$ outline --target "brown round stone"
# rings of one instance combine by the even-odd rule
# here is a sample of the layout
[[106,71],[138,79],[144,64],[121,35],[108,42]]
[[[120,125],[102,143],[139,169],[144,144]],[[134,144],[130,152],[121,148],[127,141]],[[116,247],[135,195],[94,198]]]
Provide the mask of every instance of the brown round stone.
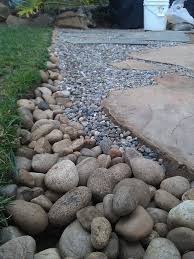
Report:
[[99,167],[99,164],[96,158],[92,157],[89,157],[87,158],[82,161],[77,165],[77,169],[79,176],[79,185],[86,186],[87,184],[88,179],[91,174]]
[[130,178],[132,176],[132,172],[131,169],[127,164],[123,163],[118,163],[120,164],[117,164],[109,168],[108,170],[112,177],[115,182],[116,183],[117,183],[126,178]]
[[48,224],[48,217],[45,211],[39,205],[29,202],[27,202],[23,200],[17,200],[13,202],[8,206],[7,207],[7,212],[11,215],[13,220],[17,226],[18,226],[24,231],[27,233],[32,234],[38,234],[42,232],[47,228]]
[[168,228],[167,224],[163,223],[156,223],[154,226],[154,230],[158,233],[160,237],[166,237],[168,233]]
[[107,169],[103,168],[98,168],[100,169],[96,169],[90,176],[87,183],[88,188],[92,191],[92,195],[95,200],[98,201],[102,201],[104,197],[108,194],[112,193],[115,183],[113,182],[111,174],[109,173]]
[[50,223],[55,226],[65,226],[72,222],[76,217],[76,213],[81,209],[89,205],[91,198],[92,195],[90,190],[86,187],[82,186],[75,188],[67,193],[57,200],[51,208],[48,215]]
[[159,189],[161,190],[157,190],[155,194],[155,198],[154,198],[156,205],[160,208],[164,210],[169,211],[173,208],[177,206],[180,202],[180,200],[178,199],[173,195],[164,190]]
[[81,223],[82,227],[89,231],[91,230],[91,224],[94,218],[102,216],[102,214],[96,207],[92,206],[87,206],[89,207],[86,207],[78,211],[76,215],[77,215],[77,218],[80,223]]
[[113,199],[114,195],[113,194],[109,194],[105,196],[103,200],[104,215],[112,224],[116,223],[119,219],[119,216],[116,215],[113,210]]
[[112,148],[109,150],[109,154],[111,157],[111,159],[113,159],[117,157],[122,157],[122,152],[117,148]]
[[56,164],[46,173],[45,178],[45,184],[47,187],[47,188],[59,193],[64,193],[72,189],[77,186],[79,181],[79,177],[76,166],[75,165],[72,161],[68,160],[64,160],[60,162],[59,162]]
[[182,195],[182,199],[183,201],[190,200],[194,200],[194,188],[191,188],[191,189],[187,191]]
[[138,206],[136,210],[132,212],[129,216],[123,217],[119,220],[115,227],[116,232],[127,240],[130,241],[135,242],[133,241],[138,241],[149,235],[152,231],[154,223],[151,217],[148,213],[143,207],[139,206]]
[[110,222],[104,217],[98,217],[94,218],[91,224],[91,240],[92,244],[95,249],[100,250],[106,247],[107,246],[111,236],[112,230],[112,228]]
[[138,205],[140,205],[144,207],[147,207],[150,201],[150,194],[149,187],[142,181],[138,179],[132,178],[126,178],[119,182],[115,187],[113,193],[114,193],[113,202],[113,211],[114,211],[116,215],[121,216],[129,215]]

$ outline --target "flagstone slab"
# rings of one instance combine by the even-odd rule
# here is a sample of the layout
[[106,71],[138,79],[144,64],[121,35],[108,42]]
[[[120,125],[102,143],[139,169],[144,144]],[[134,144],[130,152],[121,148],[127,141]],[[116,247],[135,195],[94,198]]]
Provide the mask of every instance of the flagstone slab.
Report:
[[157,78],[158,85],[154,87],[138,88],[123,90],[111,91],[108,97],[102,101],[102,106],[105,110],[113,119],[113,120],[124,128],[129,130],[136,136],[140,138],[144,142],[160,151],[170,162],[172,166],[170,170],[174,167],[174,172],[171,172],[172,175],[183,174],[194,181],[194,80],[186,77],[178,76],[167,76],[163,78]]
[[155,71],[162,70],[159,65],[151,63],[148,63],[144,61],[129,59],[129,60],[118,62],[112,63],[111,65],[115,68],[125,70],[129,70],[133,69],[135,70],[148,71],[152,70]]
[[149,41],[173,42],[190,43],[190,38],[185,32],[177,31],[167,31],[157,32],[138,30],[132,30],[110,29],[99,29],[80,30],[74,29],[63,29],[64,41],[68,43],[75,44],[115,44],[138,45],[147,45]]
[[172,47],[163,47],[159,49],[155,49],[146,51],[139,53],[134,53],[130,55],[131,58],[144,60],[157,62],[166,64],[170,64],[182,66],[189,69],[194,70],[194,44],[189,44],[191,45],[183,45]]

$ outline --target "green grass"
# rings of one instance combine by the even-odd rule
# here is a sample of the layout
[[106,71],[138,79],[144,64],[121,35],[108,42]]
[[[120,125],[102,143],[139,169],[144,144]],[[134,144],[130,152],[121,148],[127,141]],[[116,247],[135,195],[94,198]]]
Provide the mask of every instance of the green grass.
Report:
[[[51,42],[51,29],[45,28],[30,28],[26,27],[10,28],[2,26],[0,28],[0,186],[1,186],[12,180],[10,179],[15,170],[14,159],[14,152],[17,145],[16,130],[20,122],[16,107],[17,100],[26,94],[33,87],[37,86],[40,80],[39,70],[45,68],[45,64],[48,59],[48,53],[47,49]],[[0,197],[0,225],[3,219],[2,214],[3,207],[6,202],[4,198]]]

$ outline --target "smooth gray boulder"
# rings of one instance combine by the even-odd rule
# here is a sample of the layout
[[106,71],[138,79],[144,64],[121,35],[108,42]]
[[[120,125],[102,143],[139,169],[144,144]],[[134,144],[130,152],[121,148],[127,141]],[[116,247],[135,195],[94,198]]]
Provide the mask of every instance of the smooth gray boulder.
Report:
[[167,221],[168,213],[164,210],[157,208],[147,208],[147,212],[149,213],[153,220],[155,224],[158,223],[167,223]]
[[11,226],[10,224],[10,226],[2,228],[1,230],[0,228],[0,244],[3,244],[15,238],[20,237],[25,235],[22,231],[15,226]]
[[93,248],[92,247],[90,233],[83,229],[80,223],[76,220],[67,227],[64,231],[59,241],[59,247],[60,253],[62,257],[72,257],[78,259],[82,259],[86,257],[88,255],[93,252]]
[[33,157],[32,162],[32,167],[35,172],[42,173],[46,173],[53,165],[57,163],[58,157],[58,155],[56,154],[50,154],[44,153],[46,154],[37,154]]
[[34,257],[34,259],[61,259],[61,257],[59,253],[59,250],[56,248],[51,248],[47,249],[35,254]]
[[119,182],[115,187],[113,191],[114,196],[113,199],[113,209],[114,213],[118,216],[123,216],[128,215],[136,209],[138,205],[140,205],[145,208],[147,207],[151,199],[150,191],[148,185],[141,180],[133,178],[126,178]]
[[181,259],[181,256],[178,250],[174,244],[169,240],[164,238],[156,238],[155,240],[154,238],[148,247],[144,256],[143,259]]
[[117,235],[115,235],[117,234],[113,232],[108,244],[102,251],[108,258],[109,259],[116,259],[118,258],[119,250],[119,239]]
[[190,200],[188,200],[181,203],[174,208],[170,210],[167,220],[168,226],[170,229],[178,227],[186,227],[190,228],[194,230],[194,201]]
[[90,254],[86,259],[108,259],[108,257],[104,254],[100,252],[94,252]]
[[180,228],[176,228],[170,231],[167,236],[167,239],[171,240],[175,245],[181,254],[183,254],[189,251],[190,251],[194,250],[194,231],[191,229],[184,227],[178,227]]
[[119,256],[118,258],[126,259],[133,258],[138,259],[142,259],[144,255],[145,251],[140,242],[128,242],[125,240],[121,238],[119,240]]
[[182,259],[193,259],[194,257],[194,251],[192,251],[185,253],[182,257]]
[[0,247],[0,258],[3,259],[34,259],[34,255],[36,250],[36,243],[34,239],[30,236],[24,236],[16,238],[15,238],[9,241]]
[[103,168],[98,168],[89,176],[87,184],[88,188],[92,191],[92,195],[95,200],[99,202],[101,202],[106,195],[112,193],[115,183],[113,180],[111,175],[107,169]]

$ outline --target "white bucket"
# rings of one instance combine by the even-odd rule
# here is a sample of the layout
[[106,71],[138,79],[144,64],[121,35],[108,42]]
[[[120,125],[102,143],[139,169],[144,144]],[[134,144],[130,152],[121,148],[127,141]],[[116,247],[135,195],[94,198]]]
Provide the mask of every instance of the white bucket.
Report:
[[166,30],[167,23],[167,19],[166,16],[169,6],[169,0],[144,0],[144,30],[157,31],[162,31]]

